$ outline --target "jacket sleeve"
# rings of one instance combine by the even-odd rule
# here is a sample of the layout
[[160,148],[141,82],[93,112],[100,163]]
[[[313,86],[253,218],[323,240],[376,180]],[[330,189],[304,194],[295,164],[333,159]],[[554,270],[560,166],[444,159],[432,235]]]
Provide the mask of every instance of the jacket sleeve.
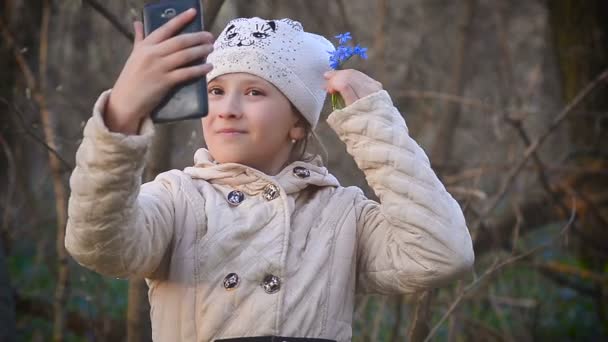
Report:
[[402,293],[413,293],[441,285],[470,269],[474,261],[472,243],[460,206],[446,190],[431,168],[428,158],[421,148],[409,135],[405,121],[393,104],[387,92],[382,90],[358,100],[342,110],[334,111],[328,118],[328,123],[346,145],[348,153],[353,156],[358,166],[364,173],[369,184],[380,199],[380,203],[367,199],[361,194],[356,202],[358,244],[357,257],[357,291],[364,293],[372,292],[385,294]]
[[126,135],[110,132],[104,124],[102,113],[109,96],[108,90],[102,94],[95,105],[93,115],[85,126],[83,140],[76,153],[76,166],[70,178],[71,193],[68,208],[68,219],[65,240],[65,247],[78,263],[105,275],[118,277],[141,276],[148,276],[154,272],[159,265],[172,238],[174,222],[174,213],[171,188],[177,186],[170,176],[161,177],[140,187],[147,149],[151,142],[153,131],[153,124],[149,119],[144,122],[140,135]]

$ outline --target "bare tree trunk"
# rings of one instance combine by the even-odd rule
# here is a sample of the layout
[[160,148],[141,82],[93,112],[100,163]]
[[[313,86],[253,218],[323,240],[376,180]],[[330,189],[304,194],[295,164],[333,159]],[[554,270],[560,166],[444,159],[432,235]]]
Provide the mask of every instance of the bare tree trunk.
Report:
[[127,321],[127,342],[136,342],[151,341],[151,326],[149,314],[150,313],[150,309],[147,297],[147,285],[143,279],[132,279],[129,281],[128,296]]
[[412,312],[409,318],[411,323],[407,333],[407,341],[414,342],[424,341],[425,337],[429,334],[430,330],[431,316],[430,310],[431,304],[437,290],[430,290],[422,293],[416,300],[416,302],[413,306]]
[[[608,14],[608,3],[604,0],[577,1],[573,0],[548,1],[549,15],[559,67],[561,72],[564,101],[571,101],[580,89],[608,67],[608,24],[605,19]],[[604,199],[608,181],[603,174],[582,179],[565,180],[561,183],[569,190],[570,195],[581,199],[586,204],[579,209],[581,227],[576,233],[582,238],[579,242],[578,253],[590,270],[602,273],[608,265],[608,257],[604,251],[608,248],[608,234],[605,223],[608,219],[608,202]],[[608,86],[604,85],[579,107],[578,119],[570,121],[570,131],[575,150],[569,162],[580,168],[592,169],[599,166],[605,170],[608,166],[608,156],[605,151],[608,144],[608,122],[605,118],[605,114],[608,110]],[[605,287],[598,287],[599,296],[594,300],[598,316],[603,325],[604,333],[608,333],[608,292]]]
[[[69,273],[67,253],[65,249],[65,228],[67,220],[67,195],[65,186],[62,175],[62,166],[56,155],[49,152],[49,162],[52,175],[56,204],[57,227],[56,242],[57,264],[57,277],[54,298],[54,311],[53,340],[57,342],[64,340],[65,310],[67,295]],[[52,124],[51,114],[48,108],[45,95],[46,91],[46,77],[48,62],[47,58],[48,54],[49,30],[49,24],[51,12],[51,5],[49,0],[43,1],[43,9],[40,35],[39,76],[39,101],[40,111],[46,144],[54,150],[57,150],[55,139],[55,133]]]
[[[461,30],[457,33],[456,59],[452,67],[452,75],[449,92],[451,95],[462,96],[464,89],[465,80],[463,76],[467,65],[467,58],[466,53],[470,44],[473,23],[476,4],[476,0],[467,0],[464,4],[461,26]],[[460,104],[450,103],[439,123],[439,127],[431,155],[433,162],[443,165],[447,165],[451,156],[455,127],[457,126],[460,116]],[[437,291],[431,290],[422,294],[420,299],[416,303],[413,309],[416,319],[411,320],[408,335],[411,341],[422,341],[428,333],[431,314],[431,306]]]
[[15,305],[13,298],[13,293],[5,261],[5,256],[2,238],[0,240],[0,341],[4,341],[9,342],[16,341],[16,334]]
[[[468,0],[464,3],[463,16],[462,21],[456,39],[457,44],[455,54],[455,60],[452,66],[452,73],[448,92],[453,95],[461,97],[464,91],[465,78],[463,77],[466,67],[467,55],[466,53],[470,44],[474,15],[476,4],[476,0]],[[431,151],[431,157],[434,164],[446,165],[449,161],[454,143],[453,139],[455,130],[460,117],[461,104],[457,103],[449,103],[440,121],[435,143]]]

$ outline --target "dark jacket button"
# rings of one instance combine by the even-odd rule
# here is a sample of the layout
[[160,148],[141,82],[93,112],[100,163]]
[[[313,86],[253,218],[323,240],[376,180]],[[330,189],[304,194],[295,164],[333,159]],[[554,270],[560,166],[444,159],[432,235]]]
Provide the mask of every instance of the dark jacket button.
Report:
[[232,290],[239,286],[240,281],[239,276],[235,273],[230,273],[224,278],[223,283],[223,285],[226,290]]
[[265,293],[272,294],[277,292],[280,290],[281,284],[280,278],[270,274],[265,276],[261,284],[264,289]]
[[270,201],[278,197],[280,192],[279,188],[275,185],[271,183],[271,184],[266,185],[263,190],[263,197],[268,201]]
[[227,196],[227,200],[231,205],[236,206],[240,204],[244,199],[245,196],[244,195],[241,191],[236,190],[232,190]]
[[307,168],[299,166],[298,166],[293,169],[293,174],[298,177],[301,178],[306,178],[310,176],[310,172]]

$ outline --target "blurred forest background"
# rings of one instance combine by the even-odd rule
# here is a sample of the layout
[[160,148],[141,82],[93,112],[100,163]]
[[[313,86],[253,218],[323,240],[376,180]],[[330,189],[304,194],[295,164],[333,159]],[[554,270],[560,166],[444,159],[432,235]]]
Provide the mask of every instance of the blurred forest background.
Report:
[[[289,17],[303,23],[305,29],[330,37],[349,30],[356,42],[369,47],[369,60],[348,62],[382,82],[403,114],[413,136],[429,154],[435,170],[464,209],[476,250],[475,271],[448,287],[425,293],[415,298],[365,296],[358,298],[354,319],[354,341],[608,341],[608,1],[604,0],[307,0],[227,0],[204,0],[207,29],[217,35],[229,19],[240,16]],[[66,253],[63,246],[69,178],[84,126],[98,93],[112,86],[131,50],[131,21],[139,17],[144,0],[3,0],[0,4],[0,341],[146,341],[150,339],[146,286],[142,279],[108,279],[78,266]],[[147,180],[165,170],[191,165],[193,152],[204,144],[198,120],[158,127],[146,174]],[[328,166],[344,185],[359,185],[373,196],[349,154],[326,124],[317,129],[329,153]]]

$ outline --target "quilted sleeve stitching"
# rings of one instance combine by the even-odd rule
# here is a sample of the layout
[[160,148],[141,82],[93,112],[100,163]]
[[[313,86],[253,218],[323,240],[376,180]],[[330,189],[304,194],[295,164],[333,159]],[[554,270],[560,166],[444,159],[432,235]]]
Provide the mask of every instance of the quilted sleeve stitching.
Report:
[[410,138],[405,120],[393,106],[387,92],[380,91],[357,101],[344,109],[333,112],[327,121],[346,145],[348,150],[364,173],[370,185],[379,197],[381,204],[366,199],[361,195],[358,206],[359,261],[360,278],[367,279],[367,284],[362,284],[364,288],[371,285],[371,291],[388,292],[414,292],[426,287],[433,286],[450,279],[472,265],[473,260],[472,243],[460,208],[431,169],[428,157],[416,142]]
[[[104,92],[95,105],[93,117],[86,123],[83,141],[77,152],[75,168],[70,179],[71,193],[69,203],[65,243],[67,249],[76,260],[83,265],[108,275],[121,277],[146,274],[154,270],[171,238],[173,226],[172,217],[171,181],[163,180],[151,185],[140,194],[140,187],[146,152],[151,140],[153,129],[150,122],[145,123],[141,136],[127,136],[107,131],[101,115],[110,92]],[[156,193],[149,197],[148,190]],[[142,207],[142,203],[146,203],[147,207]]]

